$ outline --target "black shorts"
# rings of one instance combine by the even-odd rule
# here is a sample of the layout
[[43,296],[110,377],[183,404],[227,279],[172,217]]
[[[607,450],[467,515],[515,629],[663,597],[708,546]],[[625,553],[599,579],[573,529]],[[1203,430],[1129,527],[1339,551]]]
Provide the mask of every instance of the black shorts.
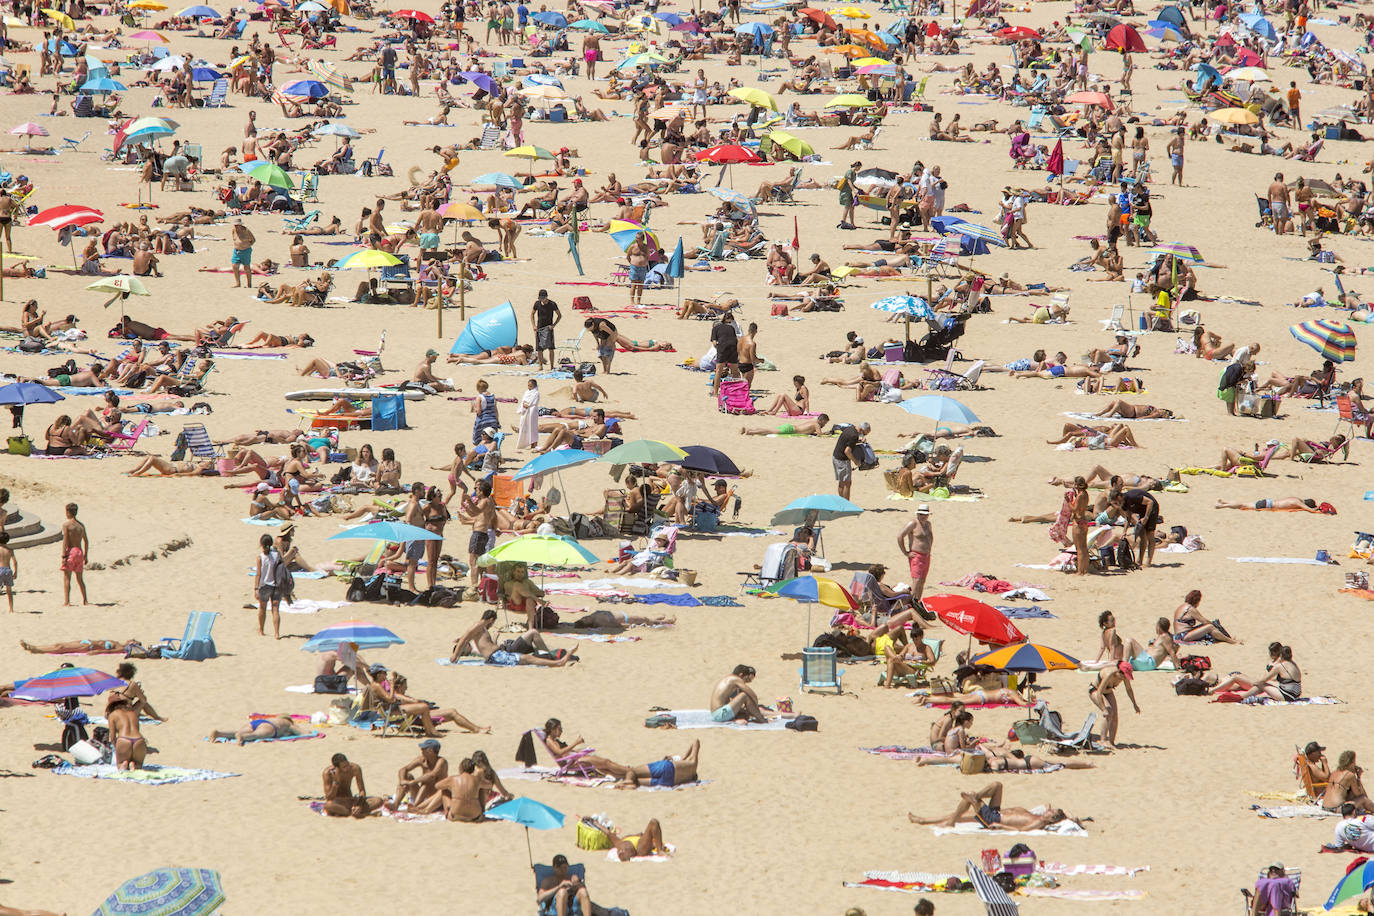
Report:
[[1151,503],[1150,507],[1145,515],[1141,518],[1140,523],[1141,529],[1146,532],[1154,532],[1161,519],[1159,507],[1157,503]]
[[741,374],[747,373],[753,371],[756,366],[752,363],[739,363],[738,368]]
[[717,364],[733,365],[738,363],[738,353],[737,348],[733,347],[726,349],[717,351]]
[[540,327],[535,329],[535,350],[552,350],[555,348],[554,337],[554,330],[552,325]]
[[504,651],[516,654],[532,654],[534,650],[534,646],[523,637],[513,639],[507,640],[502,643],[500,648]]
[[469,554],[481,556],[488,548],[488,533],[484,530],[475,530],[470,537],[468,548]]

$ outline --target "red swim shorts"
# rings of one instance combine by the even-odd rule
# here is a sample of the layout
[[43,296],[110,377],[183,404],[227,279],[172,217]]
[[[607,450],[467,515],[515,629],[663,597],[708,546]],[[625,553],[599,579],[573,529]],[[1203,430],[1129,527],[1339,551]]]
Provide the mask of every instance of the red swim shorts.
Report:
[[71,547],[68,552],[62,563],[62,570],[69,572],[80,572],[84,569],[85,561],[85,557],[81,548],[77,547]]
[[913,580],[923,580],[927,577],[930,566],[930,554],[926,552],[914,552],[909,555],[909,569]]

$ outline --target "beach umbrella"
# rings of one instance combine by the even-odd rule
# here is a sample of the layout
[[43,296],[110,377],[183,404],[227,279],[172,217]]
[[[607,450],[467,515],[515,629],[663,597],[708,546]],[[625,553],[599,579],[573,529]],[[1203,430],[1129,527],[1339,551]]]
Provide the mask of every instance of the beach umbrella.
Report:
[[1026,642],[1000,648],[971,659],[970,663],[987,666],[1010,672],[1027,672],[1042,673],[1058,670],[1074,670],[1079,668],[1079,661],[1055,649]]
[[[695,158],[699,161],[730,166],[737,163],[757,163],[765,161],[759,155],[752,150],[736,144],[722,144],[696,153]],[[730,172],[731,186],[733,183],[733,168]]]
[[608,34],[610,30],[601,23],[594,20],[586,19],[582,19],[570,24],[569,28],[578,30]]
[[500,545],[484,554],[480,561],[484,564],[496,562],[520,562],[548,567],[561,567],[591,565],[597,563],[599,558],[592,552],[570,537],[555,535],[527,534]]
[[682,102],[675,102],[667,105],[652,112],[650,118],[654,120],[670,121],[680,115],[685,120],[691,116],[691,104]]
[[1181,41],[1185,37],[1183,32],[1171,23],[1151,19],[1148,23],[1149,27],[1146,32],[1149,36],[1164,41]]
[[800,0],[756,0],[745,7],[754,12],[768,12],[779,9],[783,9],[795,5]]
[[1000,233],[988,227],[960,220],[959,222],[946,230],[950,234],[957,234],[972,239],[978,239],[990,244],[1006,247],[1007,243]]
[[871,64],[858,67],[856,73],[864,75],[894,76],[896,71],[895,65],[886,63],[879,64]]
[[513,306],[508,301],[470,317],[451,348],[450,353],[472,355],[506,346],[514,346],[518,339],[517,320]]
[[222,78],[223,74],[209,67],[192,67],[192,80],[198,82],[212,82]]
[[103,221],[103,212],[95,208],[81,205],[60,205],[43,210],[28,219],[28,226],[45,226],[55,229],[60,229],[69,226],[77,226]]
[[480,89],[490,94],[495,94],[499,88],[499,84],[491,75],[477,71],[463,71],[458,74],[462,79],[477,86]]
[[127,295],[134,295],[147,296],[151,294],[139,278],[128,275],[117,275],[108,277],[103,277],[84,288],[89,290],[115,292]]
[[774,111],[778,110],[777,101],[767,92],[757,87],[739,87],[729,90],[727,94],[757,108],[764,108]]
[[1252,125],[1258,123],[1260,119],[1255,113],[1246,108],[1236,107],[1216,109],[1207,116],[1220,123],[1238,125]]
[[572,448],[561,448],[540,455],[523,465],[513,476],[513,480],[524,480],[537,477],[552,472],[558,479],[559,489],[566,493],[567,489],[561,476],[562,469],[579,466],[596,461],[598,454]]
[[1275,41],[1277,37],[1276,28],[1263,15],[1255,13],[1249,14],[1240,14],[1238,18],[1248,28],[1253,32],[1260,35],[1269,41]]
[[1037,39],[1041,38],[1040,33],[1034,29],[1022,26],[1003,28],[993,33],[996,37],[1004,39],[1014,40]]
[[733,31],[737,34],[746,34],[756,37],[773,35],[776,31],[773,27],[765,23],[756,21],[751,21],[738,24]]
[[979,422],[979,418],[967,407],[955,399],[940,395],[925,395],[904,400],[899,403],[900,408],[911,414],[929,418],[940,424],[956,423],[971,425]]
[[611,227],[607,232],[611,239],[620,247],[622,251],[626,251],[639,235],[644,234],[656,246],[660,245],[657,235],[652,231],[629,221],[611,220]]
[[678,14],[670,12],[658,13],[654,14],[656,18],[670,25],[677,25],[685,21],[684,17]]
[[333,64],[322,60],[312,60],[307,62],[306,69],[326,85],[333,89],[348,93],[352,93],[352,86],[349,78]]
[[481,212],[471,205],[464,202],[454,201],[443,206],[437,211],[440,216],[446,219],[450,219],[471,221],[482,220],[486,218]]
[[828,109],[841,107],[852,108],[863,108],[872,107],[875,103],[871,101],[866,97],[861,95],[851,93],[838,95],[827,102],[824,107]]
[[10,135],[21,136],[25,136],[26,140],[26,149],[31,148],[31,141],[33,136],[48,136],[49,132],[43,126],[30,122],[25,122],[16,126],[9,131]]
[[48,8],[44,8],[40,11],[50,19],[60,25],[66,30],[75,30],[75,23],[71,17],[60,11]]
[[179,69],[186,63],[185,58],[179,55],[171,55],[163,58],[143,69],[154,72],[166,72]]
[[1146,52],[1146,46],[1138,31],[1132,26],[1125,24],[1118,24],[1109,31],[1105,44],[1106,50],[1122,50],[1132,52]]
[[568,24],[566,18],[563,14],[553,11],[535,12],[529,19],[542,25],[558,28],[564,27]]
[[1353,864],[1347,871],[1343,878],[1338,881],[1324,905],[1324,910],[1330,910],[1347,900],[1361,894],[1374,883],[1374,860],[1357,861],[1359,864]]
[[245,163],[239,167],[244,173],[261,182],[272,187],[288,189],[293,187],[294,183],[290,175],[274,163],[258,160],[251,163]]
[[527,86],[540,85],[551,86],[559,88],[563,88],[563,83],[558,77],[551,74],[539,73],[525,75],[522,79],[522,84]]
[[298,80],[284,86],[281,91],[285,95],[300,98],[318,99],[327,96],[330,92],[329,87],[317,80]]
[[25,21],[13,16],[4,16],[3,20],[7,29],[36,29],[37,27]]
[[779,525],[812,524],[817,521],[823,521],[860,515],[865,509],[836,494],[814,494],[793,501],[772,516],[770,524]]
[[780,147],[799,160],[815,154],[815,150],[809,143],[790,133],[783,131],[773,131],[763,137],[760,143],[760,149],[768,153],[773,158],[772,147]]
[[143,30],[132,33],[129,37],[131,40],[142,41],[153,43],[165,44],[169,42],[167,38],[158,32],[151,30]]
[[348,528],[337,534],[331,536],[326,540],[349,540],[353,539],[385,542],[386,543],[406,543],[414,541],[442,540],[441,536],[420,527],[398,522],[374,522]]
[[351,126],[334,123],[327,123],[316,128],[311,132],[315,136],[324,136],[329,135],[348,138],[357,138],[361,136],[360,132]]
[[15,382],[0,387],[0,406],[21,406],[38,403],[54,403],[65,399],[63,395],[56,391],[52,387],[32,382]]
[[669,63],[670,59],[654,52],[647,52],[630,56],[615,67],[616,70],[632,69],[642,66],[651,69],[655,69],[665,63]]
[[1171,242],[1157,245],[1149,249],[1147,253],[1154,255],[1171,255],[1177,258],[1197,263],[1201,263],[1204,259],[1197,248],[1178,242]]
[[529,160],[531,177],[533,174],[533,165],[536,160],[552,160],[556,158],[552,152],[544,148],[532,145],[526,145],[503,152],[504,157],[523,158]]
[[1067,95],[1064,99],[1065,104],[1075,104],[1094,105],[1111,111],[1113,107],[1111,100],[1105,93],[1093,91],[1080,91]]
[[700,25],[694,21],[686,21],[677,24],[671,27],[669,31],[697,34],[704,31]]
[[358,649],[380,649],[406,642],[389,629],[370,622],[356,620],[343,622],[323,628],[311,637],[302,648],[302,651],[316,652],[333,650],[343,643],[356,643]]
[[973,640],[996,646],[1004,646],[1028,641],[1026,636],[1022,633],[996,608],[974,599],[956,595],[946,594],[922,597],[922,603],[928,611],[936,613],[940,620],[956,632],[970,636],[970,647]]
[[203,5],[192,5],[180,11],[177,16],[186,18],[213,19],[217,19],[221,18],[221,14],[209,6]]
[[869,50],[876,50],[880,51],[885,50],[887,46],[883,39],[879,37],[877,33],[861,29],[845,29],[845,32],[849,34],[855,41],[866,45]]
[[1346,322],[1334,319],[1319,319],[1300,323],[1290,327],[1290,332],[1294,338],[1314,349],[1324,358],[1337,363],[1353,361],[1356,355],[1356,340],[1352,329]]
[[842,8],[832,9],[828,13],[833,17],[839,17],[849,19],[867,19],[871,18],[871,13],[857,7],[851,6]]
[[910,323],[913,318],[933,320],[936,316],[926,300],[907,294],[885,297],[873,303],[871,307],[876,310],[903,315],[905,339],[910,342]]
[[400,259],[391,253],[378,249],[367,248],[354,251],[335,263],[335,269],[370,269],[395,266],[402,263]]
[[764,592],[791,599],[807,605],[807,631],[806,644],[810,646],[811,610],[813,605],[818,604],[842,610],[852,611],[858,609],[859,605],[855,598],[839,583],[827,577],[807,575],[778,582],[765,588]]
[[486,813],[487,817],[509,821],[523,826],[525,830],[530,863],[533,868],[532,853],[529,838],[529,829],[547,830],[561,828],[564,822],[564,815],[553,808],[526,797],[519,797],[490,809]]
[[720,450],[702,445],[685,446],[686,457],[669,463],[675,463],[687,470],[694,470],[713,475],[734,477],[739,476],[740,470],[732,459]]
[[726,202],[747,215],[753,215],[756,211],[756,206],[752,199],[745,194],[732,188],[717,188],[709,188],[707,192]]
[[29,679],[18,685],[13,693],[13,698],[41,702],[50,702],[71,697],[94,696],[109,690],[124,687],[126,682],[111,675],[86,667],[63,668]]
[[164,867],[125,882],[99,906],[92,916],[207,916],[226,901],[219,873],[207,868]]
[[524,184],[518,179],[506,173],[492,172],[475,177],[469,182],[470,186],[483,186],[488,185],[518,190],[523,188]]
[[106,94],[119,91],[124,91],[128,88],[123,84],[106,76],[89,78],[85,83],[78,87],[80,91],[89,92],[93,94]]
[[828,29],[834,30],[838,28],[837,24],[829,14],[819,9],[808,7],[804,7],[798,11],[799,15],[814,22]]
[[134,9],[153,11],[160,11],[168,9],[167,5],[157,0],[135,0],[135,2],[130,3],[129,8]]
[[1248,66],[1246,67],[1239,67],[1229,71],[1224,75],[1229,79],[1248,82],[1272,82],[1271,77],[1261,67]]
[[641,439],[630,441],[611,449],[599,458],[600,462],[616,465],[641,464],[653,464],[676,461],[687,456],[687,452],[681,448],[659,440]]
[[432,23],[435,21],[432,15],[422,11],[411,9],[404,9],[392,13],[392,17],[409,19],[413,21],[418,21]]
[[869,48],[852,44],[852,43],[828,47],[824,49],[827,53],[832,53],[843,54],[850,57],[860,57],[868,55],[871,52]]
[[567,92],[560,87],[548,85],[525,86],[517,90],[522,95],[530,99],[550,101],[565,100],[569,97]]

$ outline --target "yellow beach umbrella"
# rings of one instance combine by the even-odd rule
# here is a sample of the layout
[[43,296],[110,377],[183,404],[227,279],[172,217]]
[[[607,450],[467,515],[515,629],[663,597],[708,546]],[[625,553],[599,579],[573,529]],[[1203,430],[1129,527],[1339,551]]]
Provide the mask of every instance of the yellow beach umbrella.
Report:
[[729,90],[728,95],[757,108],[766,108],[773,111],[777,111],[778,107],[775,99],[768,93],[762,89],[751,87],[741,87]]
[[825,108],[832,108],[845,107],[852,108],[861,108],[872,107],[874,103],[862,95],[852,94],[843,94],[835,97],[826,103]]
[[1214,111],[1208,116],[1217,122],[1235,125],[1252,125],[1259,122],[1259,117],[1253,112],[1246,108],[1232,107]]
[[565,90],[558,87],[549,85],[536,85],[521,88],[517,91],[522,95],[530,99],[551,101],[556,100],[565,100],[569,97]]
[[60,11],[54,9],[44,8],[40,11],[65,29],[75,30],[75,24],[71,17]]
[[833,17],[839,17],[853,19],[871,19],[871,13],[856,7],[850,7],[831,9],[828,13]]
[[486,219],[483,213],[467,203],[454,201],[446,205],[437,212],[445,219],[468,220],[481,220]]
[[506,151],[503,155],[508,157],[525,158],[532,160],[540,159],[553,160],[556,156],[551,152],[544,148],[532,145],[526,145]]
[[871,57],[858,58],[852,61],[853,67],[876,66],[886,66],[891,65],[891,61],[881,58],[869,56]]
[[128,4],[130,8],[135,9],[153,11],[162,11],[168,8],[166,4],[160,2],[160,0],[135,0],[135,2]]
[[337,269],[376,268],[394,266],[401,263],[400,259],[388,252],[378,249],[369,248],[357,250],[334,264]]

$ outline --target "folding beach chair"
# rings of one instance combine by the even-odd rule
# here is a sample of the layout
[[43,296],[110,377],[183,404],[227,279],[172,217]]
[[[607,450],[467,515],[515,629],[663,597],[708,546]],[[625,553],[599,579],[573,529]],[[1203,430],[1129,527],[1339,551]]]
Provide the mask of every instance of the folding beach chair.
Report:
[[799,671],[801,691],[826,690],[834,690],[837,694],[843,692],[842,683],[844,669],[838,669],[836,648],[831,647],[808,647],[803,650],[803,663]]
[[565,357],[575,365],[578,361],[581,345],[586,333],[585,326],[576,338],[565,338],[558,341],[554,351],[555,363],[560,362]]
[[1095,712],[1090,714],[1078,732],[1071,734],[1064,731],[1059,713],[1049,710],[1047,702],[1041,699],[1032,707],[1031,714],[1038,715],[1039,723],[1046,731],[1044,743],[1054,746],[1057,751],[1076,750],[1090,750],[1094,747],[1092,731],[1097,716]]
[[1348,425],[1349,429],[1347,438],[1355,438],[1358,434],[1357,426],[1363,426],[1367,429],[1374,415],[1362,409],[1356,408],[1351,397],[1347,395],[1341,395],[1334,398],[1338,411],[1338,420],[1333,435],[1340,432],[1342,425]]
[[300,232],[310,227],[313,223],[319,219],[321,210],[316,209],[308,212],[298,217],[285,217],[284,220],[286,230],[292,232]]
[[319,175],[313,172],[303,172],[301,176],[301,184],[299,190],[299,200],[304,201],[319,201],[318,195]]
[[748,380],[741,378],[727,378],[721,380],[718,392],[718,409],[726,413],[736,415],[753,415],[756,411],[754,400],[750,394],[750,384]]
[[799,549],[796,544],[789,542],[770,544],[765,550],[765,554],[759,570],[738,573],[743,577],[740,588],[741,593],[747,589],[761,589],[780,581],[796,577],[798,573],[798,565]]
[[162,657],[194,661],[200,661],[218,656],[211,634],[218,612],[194,611],[189,614],[182,639],[170,638],[163,638],[158,645],[162,648]]
[[1312,772],[1301,749],[1295,746],[1294,767],[1295,777],[1301,785],[1306,798],[1313,802],[1319,802],[1323,797],[1328,786],[1328,782],[1319,782],[1314,780]]
[[1019,906],[996,881],[970,860],[966,860],[966,872],[979,900],[984,905],[987,916],[1019,916]]
[[214,445],[204,424],[198,423],[188,423],[183,429],[186,447],[192,455],[198,458],[216,458],[225,456],[223,449]]
[[86,131],[81,137],[75,139],[67,137],[63,137],[64,146],[63,147],[64,150],[74,151],[78,149],[83,142],[90,136],[91,131]]
[[127,434],[115,434],[115,440],[109,443],[108,448],[109,452],[118,452],[131,451],[145,431],[150,422],[150,417],[145,417]]
[[209,95],[204,102],[204,107],[209,108],[228,107],[227,99],[228,91],[228,80],[222,78],[214,81]]

